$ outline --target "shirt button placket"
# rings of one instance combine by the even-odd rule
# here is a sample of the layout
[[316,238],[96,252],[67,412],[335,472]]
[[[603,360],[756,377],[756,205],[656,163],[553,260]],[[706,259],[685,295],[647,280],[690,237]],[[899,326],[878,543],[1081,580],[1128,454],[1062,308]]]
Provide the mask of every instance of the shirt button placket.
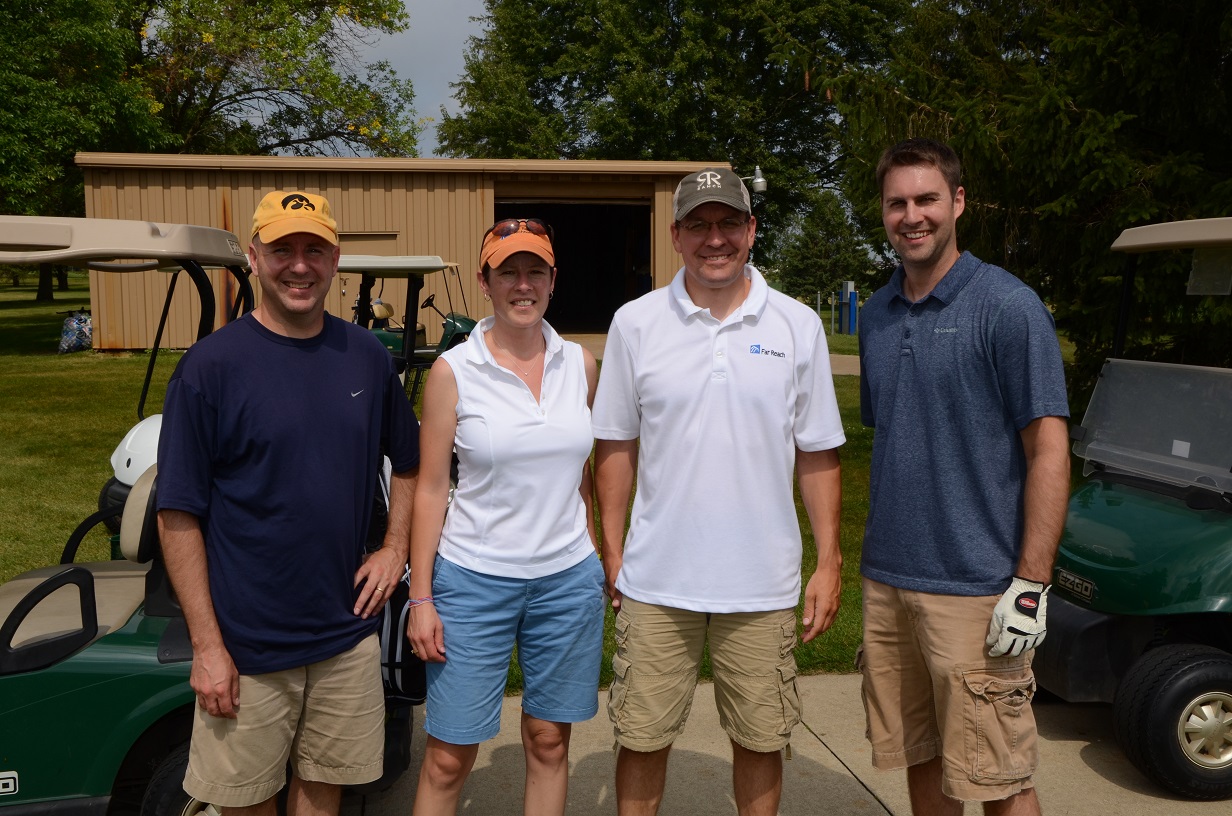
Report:
[[722,331],[720,327],[716,327],[712,336],[712,380],[718,382],[725,382],[728,376],[729,366],[727,354],[728,347],[727,338],[728,332]]

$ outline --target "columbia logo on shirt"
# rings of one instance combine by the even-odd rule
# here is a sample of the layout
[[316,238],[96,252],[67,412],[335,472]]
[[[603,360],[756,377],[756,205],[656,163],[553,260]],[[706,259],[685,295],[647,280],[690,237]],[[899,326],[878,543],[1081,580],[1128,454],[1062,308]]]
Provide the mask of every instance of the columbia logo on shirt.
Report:
[[785,353],[769,349],[763,349],[760,344],[752,344],[750,347],[750,353],[755,355],[770,356],[781,358],[785,358]]

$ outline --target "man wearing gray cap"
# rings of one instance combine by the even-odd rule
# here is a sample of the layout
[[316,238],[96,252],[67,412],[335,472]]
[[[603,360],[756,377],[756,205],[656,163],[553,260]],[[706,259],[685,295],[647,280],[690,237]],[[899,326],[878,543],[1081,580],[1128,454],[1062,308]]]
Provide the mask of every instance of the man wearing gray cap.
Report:
[[[720,720],[732,743],[734,795],[740,814],[776,814],[782,785],[781,755],[801,714],[795,683],[796,606],[800,596],[802,540],[792,493],[795,472],[817,544],[818,566],[805,589],[803,640],[811,640],[830,626],[838,609],[841,559],[838,538],[840,498],[838,446],[844,442],[821,321],[809,308],[771,289],[748,259],[757,228],[747,188],[729,168],[708,168],[685,177],[676,190],[671,238],[684,263],[671,283],[620,308],[609,331],[591,422],[597,441],[596,480],[608,593],[617,612],[614,672],[608,707],[619,745],[616,774],[617,809],[622,816],[656,813],[663,795],[668,755],[687,718],[703,649],[708,639]],[[625,520],[635,476],[638,487],[626,538]]]

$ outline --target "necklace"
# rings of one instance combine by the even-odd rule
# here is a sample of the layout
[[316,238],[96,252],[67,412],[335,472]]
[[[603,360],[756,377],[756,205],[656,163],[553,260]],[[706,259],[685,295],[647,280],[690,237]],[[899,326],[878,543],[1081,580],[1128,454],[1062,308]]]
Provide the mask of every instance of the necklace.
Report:
[[[523,378],[528,379],[531,377],[531,372],[535,369],[536,363],[543,359],[538,351],[530,363],[530,370],[523,370],[520,366],[521,361],[517,358],[507,349],[493,336],[492,338],[494,343],[499,350],[503,352],[510,361],[514,369],[522,374]],[[546,339],[541,337],[543,344],[542,352],[546,352]]]

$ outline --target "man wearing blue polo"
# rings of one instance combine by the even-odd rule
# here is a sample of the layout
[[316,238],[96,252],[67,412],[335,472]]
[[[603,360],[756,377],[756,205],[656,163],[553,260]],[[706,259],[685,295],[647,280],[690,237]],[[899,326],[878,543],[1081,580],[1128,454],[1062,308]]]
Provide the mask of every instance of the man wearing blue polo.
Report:
[[870,507],[862,552],[864,643],[861,663],[873,764],[880,769],[906,768],[914,814],[962,814],[964,800],[982,802],[988,814],[1028,814],[1040,812],[1031,777],[1037,765],[1036,734],[1030,703],[1035,684],[1029,661],[1045,632],[1047,587],[1068,501],[1067,402],[1061,358],[1052,318],[1035,293],[1012,275],[957,249],[956,222],[966,205],[958,157],[947,145],[916,137],[886,150],[877,168],[885,230],[902,263],[889,282],[866,302],[859,323],[862,419],[875,430],[870,477]]

